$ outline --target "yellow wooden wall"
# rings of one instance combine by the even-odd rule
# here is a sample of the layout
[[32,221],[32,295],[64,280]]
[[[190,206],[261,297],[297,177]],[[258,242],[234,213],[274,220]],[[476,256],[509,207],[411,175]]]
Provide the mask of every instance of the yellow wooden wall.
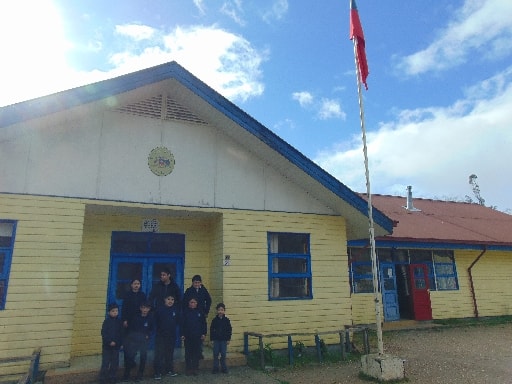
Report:
[[[0,311],[0,358],[30,355],[35,347],[42,347],[41,367],[65,365],[70,359],[72,325],[75,312],[76,283],[78,276],[84,214],[84,204],[77,200],[29,196],[10,195],[0,194],[0,218],[18,220],[5,309]],[[26,371],[28,362],[9,367],[1,366],[2,375]]]
[[[493,316],[512,315],[512,274],[512,253],[503,251],[486,251],[472,269],[473,280],[478,309],[479,317]],[[469,266],[477,259],[482,251],[456,250],[455,257],[459,286],[459,290],[445,291],[430,291],[433,319],[466,318],[475,316],[473,299],[471,295],[470,282],[468,271]],[[375,323],[375,307],[373,303],[373,294],[353,294],[352,299],[354,324]]]
[[[510,277],[512,273],[512,253],[503,251],[486,251],[473,267],[472,272],[479,317],[491,316],[512,315],[512,281]],[[451,291],[431,292],[433,307],[433,317],[439,319],[469,317],[474,317],[474,306],[470,291],[470,283],[468,271],[469,266],[477,259],[481,251],[465,251],[455,251],[455,257],[459,279],[460,291]]]
[[[372,293],[359,293],[352,295],[352,312],[353,324],[374,324],[376,321],[374,294]],[[383,311],[381,311],[381,316],[383,322],[384,320]]]
[[[346,274],[347,262],[344,220],[338,217],[280,213],[269,213],[235,210],[224,210],[211,217],[190,219],[165,217],[159,217],[161,232],[177,232],[186,234],[185,287],[189,287],[193,274],[201,274],[205,285],[211,293],[214,307],[217,302],[224,301],[234,326],[233,349],[242,350],[244,331],[266,332],[298,332],[335,330],[350,322],[350,300],[348,278]],[[110,238],[112,231],[139,231],[143,215],[118,215],[93,213],[86,214],[73,335],[73,356],[96,354],[101,350],[99,331],[103,320],[108,277]],[[302,232],[311,234],[312,269],[313,275],[313,300],[268,301],[268,264],[267,235],[268,231],[285,232]],[[224,266],[223,262],[226,255],[231,256],[231,266]],[[213,308],[208,322],[216,313]]]
[[[224,211],[223,219],[224,237],[224,253],[231,256],[231,266],[223,267],[224,285],[224,299],[228,309],[227,314],[230,318],[234,329],[232,348],[241,350],[243,343],[243,331],[270,333],[330,331],[341,328],[351,322],[351,309],[347,262],[345,222],[343,218],[308,214],[297,214],[244,211]],[[280,300],[268,301],[268,264],[267,233],[269,232],[295,232],[310,233],[310,243],[313,277],[312,282],[313,300]],[[286,339],[280,340],[268,340],[274,347],[283,347]],[[326,341],[339,339],[338,335],[331,337],[325,337]],[[311,344],[313,340],[301,339],[307,344]]]
[[[72,356],[81,356],[101,353],[101,325],[105,315],[106,298],[109,273],[111,231],[140,231],[142,221],[148,215],[106,214],[91,213],[86,215],[84,227],[84,238],[82,250],[76,309],[73,329]],[[214,219],[210,218],[174,218],[170,216],[159,216],[160,232],[169,232],[184,233],[186,239],[185,248],[186,252],[184,278],[184,288],[190,287],[192,275],[197,274],[202,275],[205,286],[209,286],[209,276],[212,244],[212,227]],[[170,208],[169,214],[173,213]]]
[[[212,294],[213,304],[222,301],[226,304],[234,329],[231,350],[242,351],[244,331],[269,333],[286,332],[332,331],[351,323],[351,307],[347,269],[345,222],[343,218],[319,215],[253,211],[175,208],[134,204],[95,202],[86,200],[0,195],[0,218],[19,220],[10,277],[6,311],[0,311],[0,357],[13,356],[14,352],[26,356],[37,346],[43,346],[42,369],[66,365],[72,357],[99,354],[101,350],[100,328],[104,318],[110,262],[110,244],[112,231],[140,231],[143,218],[158,217],[161,232],[185,233],[186,238],[184,288],[189,287],[193,274],[201,274],[204,282]],[[313,300],[268,301],[268,261],[267,232],[302,232],[311,234],[312,275]],[[225,255],[231,256],[231,265],[224,266]],[[278,340],[269,340],[276,348],[284,345]],[[336,341],[336,335],[324,339]],[[105,210],[97,206],[105,203]],[[208,322],[215,315],[213,309]],[[148,207],[152,209],[151,214],[146,213]],[[307,345],[314,340],[304,340]],[[184,210],[193,214],[183,215]]]
[[[223,300],[234,329],[232,350],[242,351],[244,331],[267,333],[291,333],[332,331],[353,323],[372,323],[375,318],[372,294],[350,295],[344,218],[324,215],[151,206],[136,204],[111,203],[123,207],[117,211],[107,205],[104,211],[96,205],[105,203],[68,199],[0,194],[0,218],[18,220],[8,291],[6,310],[0,311],[0,357],[30,354],[35,347],[42,346],[42,367],[66,365],[71,357],[101,353],[100,327],[105,315],[105,305],[110,263],[110,244],[112,231],[140,231],[142,220],[157,212],[161,232],[185,233],[186,239],[184,288],[188,287],[193,274],[201,274],[213,298],[213,305]],[[268,301],[268,261],[267,232],[309,232],[311,241],[313,300]],[[473,272],[479,316],[512,315],[512,260],[507,252],[489,251],[475,265]],[[471,299],[467,269],[481,252],[475,251],[455,251],[460,290],[431,292],[434,319],[474,316],[473,303]],[[284,346],[285,339],[265,340],[277,348]],[[230,255],[230,266],[224,266],[225,255]],[[335,335],[324,339],[337,342]],[[97,208],[90,210],[87,204],[95,204]],[[314,339],[301,341],[311,345]],[[183,215],[184,210],[193,214]],[[213,309],[209,321],[215,315]]]
[[[212,298],[212,306],[209,317],[209,321],[215,316],[216,312],[215,307],[217,303],[224,301],[223,292],[223,262],[224,258],[223,247],[223,235],[222,222],[223,220],[221,214],[217,219],[212,222],[212,234],[211,253],[210,268],[207,280],[208,284],[205,283],[205,276],[202,276],[204,285],[206,286]],[[208,324],[209,327],[210,322]]]

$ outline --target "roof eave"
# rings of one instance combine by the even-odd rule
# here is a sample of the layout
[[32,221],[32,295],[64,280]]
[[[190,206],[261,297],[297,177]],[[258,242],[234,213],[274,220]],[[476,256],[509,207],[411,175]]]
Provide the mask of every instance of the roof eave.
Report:
[[[348,203],[359,213],[368,218],[368,204],[365,200],[300,152],[220,94],[193,75],[174,61],[125,75],[23,102],[0,108],[0,127],[7,126],[61,111],[133,90],[137,88],[173,78],[194,93],[284,157],[297,167],[316,180],[323,186]],[[393,221],[377,209],[373,207],[373,221],[386,232],[392,234]]]

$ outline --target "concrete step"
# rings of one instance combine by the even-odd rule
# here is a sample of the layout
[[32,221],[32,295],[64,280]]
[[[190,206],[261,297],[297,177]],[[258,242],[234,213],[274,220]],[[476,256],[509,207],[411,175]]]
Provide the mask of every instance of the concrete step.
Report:
[[[101,355],[95,355],[93,356],[86,356],[73,358],[70,363],[69,367],[58,368],[47,371],[44,377],[44,384],[83,384],[97,382],[99,377],[99,372],[101,365]],[[226,363],[228,367],[242,366],[247,364],[246,360],[246,356],[241,353],[233,352],[228,351]],[[174,368],[178,374],[185,374],[184,349],[178,347],[175,351],[174,362]],[[204,359],[200,361],[200,370],[211,372],[213,364],[212,352],[211,348],[205,346],[203,351]],[[153,375],[153,354],[149,351],[144,377],[150,379]],[[120,358],[120,366],[118,378],[121,378],[123,374],[123,356],[121,351]],[[132,370],[132,375],[135,375],[136,368]]]
[[432,328],[441,326],[438,324],[436,324],[431,321],[427,321],[405,320],[398,320],[400,321],[385,322],[382,327],[383,331],[403,330],[414,329]]

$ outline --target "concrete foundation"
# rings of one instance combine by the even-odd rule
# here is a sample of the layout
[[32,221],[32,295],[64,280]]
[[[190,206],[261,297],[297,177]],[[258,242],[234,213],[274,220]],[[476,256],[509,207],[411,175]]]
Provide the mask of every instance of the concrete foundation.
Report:
[[398,357],[384,354],[383,355],[375,354],[370,354],[361,356],[361,372],[366,375],[374,378],[380,381],[402,380],[405,376],[404,360]]

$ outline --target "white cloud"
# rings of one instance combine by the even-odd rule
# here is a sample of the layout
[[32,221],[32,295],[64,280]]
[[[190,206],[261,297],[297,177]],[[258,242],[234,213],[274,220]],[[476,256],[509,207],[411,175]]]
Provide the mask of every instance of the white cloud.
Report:
[[286,0],[275,0],[272,5],[270,9],[266,10],[263,15],[263,20],[268,23],[269,23],[274,20],[278,20],[282,19],[287,12],[288,10],[288,1]]
[[346,114],[343,110],[338,100],[323,98],[319,101],[316,101],[312,93],[305,91],[301,91],[292,93],[292,99],[298,101],[301,107],[306,109],[315,111],[316,117],[321,120],[325,120],[335,118],[346,119]]
[[222,6],[220,11],[224,14],[231,18],[234,22],[241,26],[245,26],[246,22],[242,16],[244,12],[243,9],[241,0],[235,0],[233,1],[225,1]]
[[244,101],[251,97],[258,96],[264,92],[264,84],[260,81],[261,75],[260,65],[267,59],[267,52],[257,50],[244,38],[215,27],[196,26],[188,28],[177,28],[169,35],[165,37],[165,51],[171,59],[175,60],[222,94],[230,99]]
[[[59,30],[42,32],[38,35],[27,34],[27,46],[32,48],[18,53],[17,58],[12,63],[4,61],[0,73],[0,82],[4,91],[0,95],[0,105],[5,105],[106,79],[170,61],[175,60],[220,93],[233,101],[244,101],[252,97],[260,96],[264,90],[262,79],[261,65],[267,58],[269,52],[257,50],[244,38],[214,26],[195,26],[184,28],[178,27],[168,34],[143,25],[127,25],[116,27],[116,32],[132,40],[124,45],[124,50],[113,53],[108,59],[112,67],[109,71],[94,70],[86,72],[75,71],[67,65],[65,58],[65,42],[59,37],[64,35]],[[24,82],[31,87],[20,87],[19,80],[9,75],[11,73],[22,73],[24,64],[27,67],[24,74]],[[33,71],[33,58],[38,56],[38,71]],[[57,14],[53,27],[57,29],[59,19]],[[47,17],[51,16],[50,8],[44,10]],[[19,48],[12,46],[9,51],[14,52]],[[49,45],[46,41],[53,41],[55,45]],[[49,32],[55,33],[49,38]],[[44,48],[44,52],[36,53]],[[23,30],[23,24],[18,29]]]
[[[462,200],[465,195],[473,195],[467,181],[470,174],[477,174],[482,195],[490,205],[497,205],[501,210],[512,209],[510,190],[509,166],[512,162],[512,131],[509,126],[512,118],[512,66],[505,71],[466,90],[467,97],[447,107],[433,107],[399,112],[395,121],[382,123],[377,131],[367,133],[368,151],[372,189],[372,193],[395,194],[404,194],[407,185],[412,185],[417,197],[437,198],[456,197]],[[361,137],[355,135],[350,141],[319,154],[315,161],[354,190],[366,191]]]
[[126,36],[136,41],[146,40],[152,38],[155,34],[156,30],[153,28],[148,26],[136,24],[125,24],[123,25],[117,25],[115,30],[118,34]]
[[304,91],[300,91],[302,92],[295,92],[291,95],[293,100],[297,100],[301,106],[301,107],[305,107],[311,104],[312,104],[314,98],[312,94],[310,92]]
[[482,1],[466,0],[461,9],[455,12],[458,16],[456,20],[448,24],[443,30],[439,31],[435,41],[426,48],[403,58],[399,59],[398,69],[410,75],[420,74],[429,71],[437,71],[456,66],[467,61],[470,53],[476,53],[489,59],[502,56],[509,53],[512,42],[512,1],[488,0]]
[[338,118],[345,119],[347,115],[342,110],[340,103],[336,100],[323,98],[321,101],[320,108],[318,113],[318,117],[323,120],[334,118]]
[[204,0],[193,0],[193,2],[196,7],[199,11],[201,15],[205,15],[205,9]]
[[273,129],[278,132],[283,131],[292,131],[296,129],[296,125],[294,121],[293,120],[289,118],[285,118],[284,120],[279,121],[275,124],[273,125]]
[[18,101],[61,90],[66,83],[68,72],[66,53],[73,46],[65,37],[62,21],[59,11],[50,0],[33,1],[27,0],[17,0],[19,1],[0,2],[0,33],[2,45],[2,59],[0,63],[0,105],[6,105]]

